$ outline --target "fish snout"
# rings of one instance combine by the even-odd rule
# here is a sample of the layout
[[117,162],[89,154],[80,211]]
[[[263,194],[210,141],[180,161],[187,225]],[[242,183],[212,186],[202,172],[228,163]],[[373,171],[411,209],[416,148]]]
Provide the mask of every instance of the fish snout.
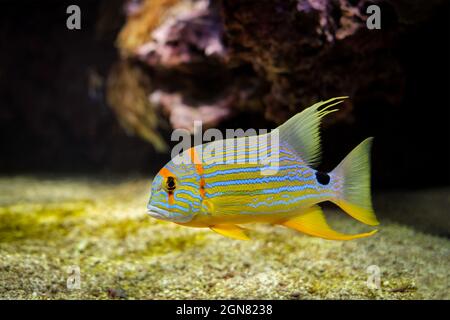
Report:
[[150,204],[148,204],[147,207],[147,213],[151,216],[155,218],[164,220],[168,218],[170,215],[167,211],[159,208]]
[[153,205],[149,204],[147,206],[147,213],[154,218],[167,221],[183,223],[187,222],[191,220],[193,216],[191,213],[187,214],[182,214],[177,212],[173,212],[159,208]]

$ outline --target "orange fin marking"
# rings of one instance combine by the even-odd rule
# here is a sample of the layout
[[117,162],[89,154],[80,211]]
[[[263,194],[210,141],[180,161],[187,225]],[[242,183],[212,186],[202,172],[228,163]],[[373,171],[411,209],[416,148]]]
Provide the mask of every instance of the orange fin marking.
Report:
[[204,198],[205,196],[205,187],[206,183],[204,177],[203,178],[204,172],[203,167],[201,162],[199,159],[194,147],[193,146],[190,150],[190,156],[193,163],[195,167],[196,171],[200,177],[199,190],[201,197]]

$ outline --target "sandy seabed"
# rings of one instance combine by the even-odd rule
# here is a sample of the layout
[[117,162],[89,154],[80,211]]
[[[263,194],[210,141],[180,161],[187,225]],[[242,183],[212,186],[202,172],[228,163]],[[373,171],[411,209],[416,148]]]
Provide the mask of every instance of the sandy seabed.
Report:
[[[107,180],[95,178],[50,178],[23,176],[0,178],[0,298],[9,299],[263,299],[450,299],[450,240],[417,231],[412,228],[382,218],[379,232],[374,237],[346,242],[331,241],[310,237],[279,226],[261,225],[250,226],[252,241],[239,241],[226,238],[208,230],[184,227],[168,222],[157,221],[145,214],[151,181],[140,178],[116,178]],[[340,231],[354,233],[370,229],[337,210],[326,210],[331,224]],[[367,281],[378,268],[380,272],[380,289],[369,289]],[[68,288],[74,281],[80,287]]]

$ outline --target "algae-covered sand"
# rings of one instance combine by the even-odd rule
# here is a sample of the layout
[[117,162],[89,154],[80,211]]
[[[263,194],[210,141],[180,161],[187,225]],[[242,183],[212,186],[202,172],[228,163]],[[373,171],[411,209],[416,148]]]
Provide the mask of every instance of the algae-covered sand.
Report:
[[[145,211],[151,181],[140,178],[116,179],[17,177],[0,178],[0,298],[65,299],[121,299],[254,299],[348,299],[419,299],[450,298],[449,284],[450,270],[450,240],[419,232],[384,219],[379,233],[370,238],[345,242],[329,241],[310,237],[285,228],[266,225],[252,225],[251,241],[239,241],[225,238],[208,230],[183,227],[172,223],[157,221],[147,215]],[[341,212],[327,209],[331,224],[338,229],[349,233],[370,229]],[[369,289],[365,281],[379,268],[381,289]],[[79,282],[80,288],[67,288],[77,280],[76,271],[79,267],[80,273]]]

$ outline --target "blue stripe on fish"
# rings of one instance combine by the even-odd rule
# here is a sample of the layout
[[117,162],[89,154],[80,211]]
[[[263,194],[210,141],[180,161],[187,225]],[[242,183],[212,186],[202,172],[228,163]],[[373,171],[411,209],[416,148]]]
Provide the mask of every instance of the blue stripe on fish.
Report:
[[229,180],[210,183],[206,183],[206,188],[211,188],[221,186],[227,186],[239,184],[258,184],[271,182],[290,181],[299,181],[304,182],[308,181],[312,181],[314,180],[310,179],[300,176],[262,176],[264,177],[249,179]]

